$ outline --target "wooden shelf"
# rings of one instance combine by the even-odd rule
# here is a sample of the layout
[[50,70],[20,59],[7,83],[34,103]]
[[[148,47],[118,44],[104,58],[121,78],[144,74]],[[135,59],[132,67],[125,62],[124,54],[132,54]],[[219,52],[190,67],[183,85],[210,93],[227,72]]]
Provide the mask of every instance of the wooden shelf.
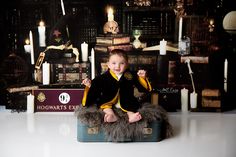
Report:
[[141,6],[143,7],[133,6],[132,7],[126,6],[128,7],[124,7],[123,10],[125,12],[131,12],[135,11],[139,12],[154,11],[168,12],[173,11],[173,10],[175,8],[166,6],[162,7],[156,7],[150,6],[152,7],[148,6],[143,6],[145,7]]

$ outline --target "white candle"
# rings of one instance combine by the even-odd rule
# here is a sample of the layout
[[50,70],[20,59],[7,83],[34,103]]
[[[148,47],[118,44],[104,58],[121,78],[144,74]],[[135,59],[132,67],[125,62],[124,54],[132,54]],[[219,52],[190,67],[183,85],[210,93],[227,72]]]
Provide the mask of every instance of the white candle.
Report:
[[112,8],[108,8],[108,21],[114,21],[114,17],[113,10]]
[[31,48],[29,39],[26,39],[25,42],[24,49],[26,53],[30,53],[31,52]]
[[84,62],[87,62],[88,60],[88,44],[84,42],[81,44],[82,58],[83,63]]
[[184,88],[182,89],[181,90],[181,108],[182,112],[187,112],[188,110],[188,89]]
[[34,113],[34,95],[30,94],[27,96],[27,113]]
[[61,0],[61,2],[62,14],[65,15],[65,10],[63,0]]
[[227,79],[228,75],[228,63],[227,59],[225,59],[224,64],[224,91],[227,92],[227,81],[228,77]]
[[30,38],[30,42],[31,52],[31,64],[34,65],[35,64],[34,57],[34,52],[33,39],[32,31],[31,30],[29,34]]
[[194,92],[190,94],[190,106],[192,109],[197,108],[197,96],[198,94]]
[[43,62],[42,68],[43,72],[42,76],[43,74],[43,84],[46,85],[50,84],[50,64],[46,62],[44,64]]
[[178,41],[181,41],[182,35],[182,29],[183,19],[184,18],[180,17],[179,22],[179,32]]
[[165,41],[164,38],[161,42],[160,40],[160,55],[165,55],[166,53],[166,49],[167,41]]
[[93,48],[92,47],[91,54],[91,79],[94,79],[95,77],[95,53]]
[[40,21],[38,28],[39,38],[39,46],[42,47],[46,47],[46,38],[45,31],[46,29],[43,21]]

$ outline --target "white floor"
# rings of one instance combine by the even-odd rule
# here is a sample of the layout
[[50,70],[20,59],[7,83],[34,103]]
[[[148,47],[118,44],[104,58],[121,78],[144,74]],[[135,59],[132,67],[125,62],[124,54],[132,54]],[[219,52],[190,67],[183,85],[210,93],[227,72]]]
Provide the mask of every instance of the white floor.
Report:
[[132,156],[137,157],[149,157],[153,156],[158,157],[236,157],[236,114],[234,113],[183,113],[179,112],[169,113],[170,121],[174,128],[175,132],[175,136],[171,138],[158,142],[123,143],[111,143],[107,142],[103,143],[86,143],[77,141],[76,132],[76,122],[77,118],[71,113],[42,113],[28,114],[24,112],[18,113],[11,113],[8,111],[2,111],[0,114],[0,157],[101,157],[105,156],[118,157]]

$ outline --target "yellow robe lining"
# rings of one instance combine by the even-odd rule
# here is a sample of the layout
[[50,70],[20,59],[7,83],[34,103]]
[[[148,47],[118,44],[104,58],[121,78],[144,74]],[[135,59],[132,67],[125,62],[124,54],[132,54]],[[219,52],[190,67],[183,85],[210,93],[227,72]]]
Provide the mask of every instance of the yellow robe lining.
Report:
[[84,90],[84,94],[82,100],[82,105],[85,106],[86,102],[89,89],[90,88],[86,86]]
[[152,87],[148,79],[146,78],[139,77],[139,81],[142,86],[150,91],[152,91]]

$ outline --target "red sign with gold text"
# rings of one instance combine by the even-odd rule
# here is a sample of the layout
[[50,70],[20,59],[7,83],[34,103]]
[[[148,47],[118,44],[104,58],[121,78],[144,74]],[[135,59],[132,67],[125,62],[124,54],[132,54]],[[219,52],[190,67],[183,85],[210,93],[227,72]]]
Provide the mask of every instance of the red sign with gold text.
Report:
[[35,112],[73,112],[77,106],[81,104],[83,95],[84,89],[38,89],[33,91],[33,93],[35,97]]

